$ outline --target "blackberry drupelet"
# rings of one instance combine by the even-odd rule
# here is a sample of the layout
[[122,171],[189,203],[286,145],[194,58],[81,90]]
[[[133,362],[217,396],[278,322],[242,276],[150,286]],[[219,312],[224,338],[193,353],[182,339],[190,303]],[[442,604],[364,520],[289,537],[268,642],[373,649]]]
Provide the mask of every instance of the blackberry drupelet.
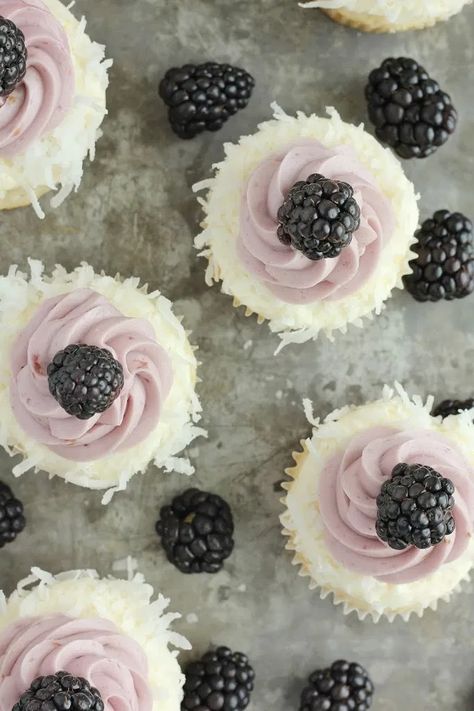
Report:
[[121,365],[108,350],[83,344],[73,344],[58,352],[54,357],[47,370],[50,393],[67,413],[79,419],[88,419],[107,410],[121,392],[124,381],[123,369]]
[[40,677],[36,679],[13,707],[12,711],[104,711],[104,704],[98,690],[94,688],[84,679],[80,677],[75,677],[63,670],[53,675]]
[[440,543],[455,530],[455,521],[453,515],[455,487],[452,482],[430,467],[420,464],[409,465],[401,462],[394,468],[391,478],[385,482],[377,499],[377,513],[376,532],[380,539],[396,550],[403,550],[411,545],[424,550]]
[[213,62],[207,62],[199,65],[188,64],[178,68],[172,68],[167,71],[159,86],[159,94],[169,108],[168,115],[172,129],[180,138],[189,139],[204,131],[218,131],[232,114],[246,107],[251,96],[255,82],[252,76],[243,69],[226,64],[220,64]]
[[441,416],[443,419],[451,415],[457,415],[461,411],[468,410],[474,408],[474,398],[470,398],[465,400],[453,400],[447,399],[438,404],[433,411],[433,416]]
[[341,660],[333,663],[329,668],[315,671],[309,678],[309,684],[303,691],[301,697],[300,711],[367,711],[372,705],[374,686],[366,670],[358,664]]
[[234,529],[233,519],[230,507],[222,498],[217,495],[191,488],[173,499],[170,506],[161,508],[160,517],[156,525],[156,530],[162,541],[168,560],[183,573],[217,573],[223,566],[224,560],[230,556],[234,547],[233,533]]
[[24,77],[26,72],[27,52],[24,33],[10,20],[0,15],[0,97],[5,97],[12,93],[18,84]]
[[413,58],[386,58],[380,67],[371,72],[365,92],[368,105],[369,118],[375,126],[377,138],[390,146],[403,158],[424,158],[435,152],[437,148],[444,144],[457,126],[457,113],[448,94],[441,90],[439,85]]
[[439,210],[429,219],[425,220],[415,234],[417,241],[412,249],[418,256],[409,262],[413,272],[403,278],[405,288],[417,300],[421,302],[458,299],[470,295],[474,290],[474,240],[471,221],[460,213],[451,213],[446,210]]
[[279,225],[277,233],[281,242],[287,245],[291,245],[312,260],[337,257],[345,246],[350,244],[354,232],[360,227],[360,209],[353,195],[353,188],[347,183],[326,178],[319,174],[312,174],[304,181],[300,181],[293,185],[278,212]]
[[186,680],[184,687],[184,696],[181,707],[182,711],[241,711],[248,706],[254,685],[255,674],[246,655],[238,652],[234,653],[227,647],[220,647],[213,651],[207,652],[199,661],[189,664],[185,671]]
[[18,534],[25,528],[26,522],[24,515],[23,505],[14,495],[10,487],[0,481],[0,549],[10,542],[14,541]]

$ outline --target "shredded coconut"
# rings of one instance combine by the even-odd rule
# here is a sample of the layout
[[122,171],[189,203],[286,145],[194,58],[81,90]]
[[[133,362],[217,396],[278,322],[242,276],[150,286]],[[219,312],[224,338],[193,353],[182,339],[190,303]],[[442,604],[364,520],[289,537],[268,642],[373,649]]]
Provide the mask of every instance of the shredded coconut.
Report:
[[310,0],[299,3],[301,7],[348,11],[361,15],[375,16],[384,18],[391,23],[416,27],[420,24],[432,24],[439,20],[445,20],[457,13],[472,0],[416,0],[416,3],[411,0]]

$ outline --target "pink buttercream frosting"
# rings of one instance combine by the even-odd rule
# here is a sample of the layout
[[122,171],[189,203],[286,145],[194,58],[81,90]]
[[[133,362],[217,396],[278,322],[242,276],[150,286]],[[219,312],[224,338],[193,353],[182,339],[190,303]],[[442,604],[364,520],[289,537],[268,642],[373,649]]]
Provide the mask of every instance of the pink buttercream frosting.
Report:
[[[337,300],[352,294],[360,288],[376,269],[382,249],[392,235],[395,223],[394,213],[390,203],[377,185],[375,179],[359,161],[353,149],[348,144],[329,149],[315,140],[301,139],[263,161],[252,173],[242,198],[240,228],[237,249],[245,268],[266,285],[271,292],[283,302],[297,304],[307,304],[322,300]],[[361,210],[361,223],[350,244],[336,258],[313,261],[291,246],[282,245],[277,235],[278,210],[292,186],[298,181],[305,180],[313,173],[319,173],[330,179],[337,179],[348,183],[354,188],[354,196]]]
[[[473,534],[474,508],[474,471],[458,448],[439,433],[425,430],[406,431],[387,427],[375,427],[356,435],[345,448],[327,463],[322,473],[319,489],[319,504],[328,548],[335,559],[348,569],[360,574],[374,577],[383,582],[394,584],[410,583],[425,577],[443,565],[459,558],[466,549]],[[399,551],[392,549],[378,538],[375,529],[377,514],[376,499],[385,480],[390,478],[393,468],[401,462],[411,464],[420,463],[430,466],[453,482],[456,488],[454,514],[456,530],[441,543],[431,548],[422,550],[412,547]]]
[[58,614],[45,617],[29,617],[21,619],[7,627],[0,635],[0,711],[10,711],[21,696],[38,676],[52,675],[59,671],[65,671],[85,679],[100,692],[106,711],[151,711],[154,703],[148,681],[148,663],[144,652],[135,641],[121,633],[113,623],[104,619],[78,619],[64,615]]
[[74,69],[67,36],[61,24],[41,0],[0,0],[0,15],[13,21],[24,33],[28,53],[26,75],[22,81],[0,107],[0,157],[9,158],[24,151],[31,143],[59,125],[72,105],[75,86]]
[[[162,406],[170,390],[173,379],[171,362],[167,353],[157,342],[153,326],[146,320],[126,317],[102,295],[92,290],[83,288],[45,300],[38,308],[28,325],[21,331],[11,350],[11,366],[10,399],[13,412],[23,430],[31,437],[64,458],[75,461],[97,460],[115,451],[126,449],[141,442],[158,424]],[[66,413],[49,392],[47,373],[47,367],[57,352],[74,343],[82,343],[108,349],[123,367],[124,385],[120,395],[106,411],[87,420],[80,420]]]

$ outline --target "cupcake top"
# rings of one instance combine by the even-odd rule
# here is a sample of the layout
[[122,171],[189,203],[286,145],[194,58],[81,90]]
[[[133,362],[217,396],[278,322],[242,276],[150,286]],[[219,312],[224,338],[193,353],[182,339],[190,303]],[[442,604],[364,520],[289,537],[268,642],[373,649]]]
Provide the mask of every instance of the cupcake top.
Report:
[[25,460],[14,468],[17,475],[35,467],[89,488],[109,489],[103,500],[109,501],[113,491],[124,489],[131,476],[146,469],[150,462],[167,469],[190,473],[194,470],[187,459],[178,457],[179,452],[197,436],[204,433],[195,425],[200,418],[200,406],[195,391],[197,362],[185,331],[168,301],[157,292],[148,294],[135,278],[123,280],[95,274],[91,267],[83,265],[70,274],[58,266],[50,277],[44,276],[41,263],[30,261],[31,277],[12,268],[7,276],[0,278],[1,333],[0,350],[4,359],[0,374],[0,417],[3,446],[10,452],[23,454]]
[[[284,502],[287,508],[282,517],[285,535],[289,536],[288,548],[295,551],[295,562],[321,589],[323,596],[333,592],[335,602],[343,604],[346,611],[356,610],[361,618],[370,615],[375,619],[385,614],[390,620],[398,614],[406,618],[413,612],[421,614],[426,607],[436,607],[438,599],[446,599],[468,575],[474,561],[474,427],[469,413],[442,419],[431,417],[432,398],[424,405],[419,398],[410,399],[397,384],[397,394],[386,387],[383,399],[360,407],[345,408],[330,415],[323,424],[316,422],[312,438],[303,443],[303,453],[294,455],[298,466],[288,472],[293,479]],[[397,466],[403,463],[409,467],[417,465],[432,469],[453,484],[452,517],[456,526],[445,531],[439,542],[420,547],[398,541],[388,543],[380,537],[379,525],[381,494]],[[396,529],[400,516],[400,507],[390,513]],[[442,518],[430,519],[426,527],[442,523]],[[417,507],[411,501],[408,517]],[[433,516],[442,516],[438,510]]]
[[448,17],[458,12],[467,4],[468,0],[417,0],[416,4],[408,0],[304,0],[300,3],[302,7],[335,10],[347,10],[356,13],[386,17],[391,23],[415,22],[419,19],[431,19],[435,21],[440,18]]
[[11,157],[26,150],[33,142],[58,126],[71,108],[75,91],[74,68],[68,38],[63,27],[46,5],[40,0],[0,0],[0,16],[9,19],[23,32],[27,51],[27,62],[26,73],[23,79],[6,99],[0,99],[0,157]]
[[33,575],[21,583],[9,599],[0,601],[0,711],[9,711],[37,677],[53,675],[61,671],[83,678],[99,691],[106,711],[179,711],[184,679],[172,647],[190,648],[187,640],[169,629],[170,622],[180,615],[164,613],[169,601],[160,596],[152,603],[153,590],[138,573],[129,580],[99,579],[96,571],[71,571],[55,577],[33,568]]
[[[225,144],[226,159],[216,167],[216,176],[195,186],[195,190],[209,189],[207,197],[202,203],[206,214],[201,235],[196,238],[196,246],[208,260],[206,282],[221,281],[223,292],[233,295],[235,305],[245,305],[247,312],[269,320],[270,329],[280,334],[282,345],[316,338],[321,331],[331,335],[375,311],[379,312],[394,287],[402,287],[402,275],[409,272],[410,247],[419,218],[413,185],[406,179],[398,160],[360,127],[344,123],[333,109],[328,109],[329,119],[299,114],[291,118],[274,104],[274,119],[261,124],[255,134],[241,138],[238,145]],[[297,208],[302,195],[294,195],[298,189],[311,198],[318,191],[335,190],[340,214],[334,218],[326,200],[316,197],[317,208],[324,217],[312,223],[308,242],[305,220],[313,218]],[[282,226],[289,214],[290,229],[296,226],[296,239],[290,239]],[[321,237],[319,254],[310,243],[318,230],[330,237]],[[345,209],[350,202],[358,207],[352,218]]]

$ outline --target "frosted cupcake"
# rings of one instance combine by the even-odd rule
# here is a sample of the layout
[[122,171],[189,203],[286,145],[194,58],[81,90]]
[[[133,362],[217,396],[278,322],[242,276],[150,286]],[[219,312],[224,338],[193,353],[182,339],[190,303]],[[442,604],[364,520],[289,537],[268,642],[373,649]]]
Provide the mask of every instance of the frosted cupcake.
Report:
[[188,641],[170,629],[170,623],[180,615],[165,612],[169,602],[161,595],[153,602],[153,588],[144,583],[142,576],[136,574],[131,580],[100,579],[95,571],[72,571],[54,576],[34,568],[32,575],[20,583],[16,591],[7,599],[0,594],[0,711],[24,710],[29,700],[31,708],[46,708],[58,693],[63,694],[64,708],[79,708],[85,711],[161,711],[180,711],[184,678],[178,663],[176,647],[189,648]]
[[0,209],[9,209],[32,204],[39,217],[45,217],[38,199],[51,189],[58,191],[51,201],[53,207],[58,206],[81,182],[84,161],[88,154],[93,158],[100,127],[106,113],[107,70],[112,63],[104,60],[104,47],[92,41],[85,32],[86,24],[85,19],[78,21],[60,0],[0,0],[0,60],[0,137]]
[[398,614],[407,620],[412,612],[421,616],[426,608],[436,609],[439,600],[447,601],[469,575],[474,559],[473,523],[474,519],[474,428],[471,411],[443,419],[431,417],[432,398],[424,405],[418,397],[411,400],[398,385],[396,394],[386,387],[382,399],[359,407],[347,407],[330,415],[322,425],[316,421],[312,437],[302,443],[304,450],[293,455],[297,466],[287,472],[293,480],[286,486],[285,511],[281,519],[288,540],[287,549],[294,551],[294,564],[300,567],[300,574],[310,578],[310,587],[320,589],[321,598],[333,593],[335,604],[343,605],[345,613],[356,611],[361,619],[370,616],[376,621],[383,615],[392,621]]
[[7,276],[0,278],[0,350],[2,357],[0,376],[0,419],[1,443],[11,455],[20,453],[24,458],[13,470],[17,476],[30,469],[43,470],[73,483],[95,489],[108,489],[103,502],[109,501],[113,491],[124,489],[131,477],[152,462],[157,466],[190,474],[193,470],[188,460],[176,455],[202,432],[196,425],[200,417],[200,406],[195,391],[197,362],[185,330],[173,312],[171,303],[157,292],[148,294],[136,278],[121,280],[96,273],[86,263],[70,273],[57,266],[51,277],[44,276],[41,262],[30,261],[30,277],[12,267]]
[[274,118],[260,125],[255,134],[241,138],[238,144],[225,144],[225,160],[216,167],[216,176],[195,186],[196,190],[208,189],[208,195],[202,204],[206,214],[202,233],[196,238],[196,246],[208,260],[206,279],[208,283],[220,281],[223,292],[232,295],[236,306],[244,305],[247,315],[256,313],[260,321],[268,320],[271,330],[280,334],[283,343],[308,341],[322,331],[330,336],[337,330],[345,330],[350,322],[360,326],[362,317],[378,314],[394,288],[402,286],[401,277],[409,271],[410,248],[418,220],[418,210],[413,186],[405,176],[399,162],[361,127],[344,123],[333,108],[328,110],[329,118],[299,114],[295,117],[287,116],[274,104]]
[[447,20],[462,10],[472,0],[418,0],[414,2],[410,0],[311,0],[300,3],[303,8],[320,8],[336,21],[363,31],[372,32],[395,32],[420,29],[430,27],[440,21]]

